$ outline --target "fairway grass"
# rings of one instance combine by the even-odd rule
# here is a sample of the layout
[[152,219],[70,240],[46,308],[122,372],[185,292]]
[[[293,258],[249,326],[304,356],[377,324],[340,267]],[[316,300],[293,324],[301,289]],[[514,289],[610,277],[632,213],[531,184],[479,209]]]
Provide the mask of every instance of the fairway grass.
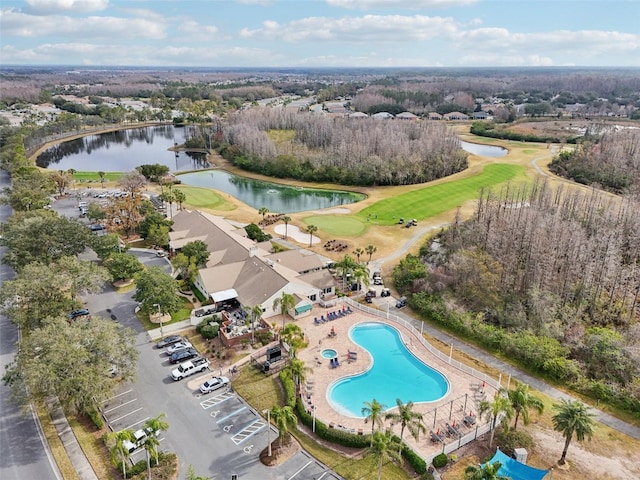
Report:
[[330,235],[355,236],[363,234],[366,230],[366,226],[360,218],[352,215],[318,215],[306,217],[302,221],[307,225],[314,225],[316,226],[325,233]]
[[183,192],[186,196],[185,204],[198,208],[205,208],[217,210],[228,211],[232,210],[236,207],[229,202],[228,202],[219,194],[213,190],[206,188],[181,186],[176,188]]
[[412,191],[379,201],[357,213],[356,216],[375,225],[389,225],[396,224],[399,218],[423,220],[451,210],[461,206],[464,202],[477,198],[482,188],[490,188],[513,179],[524,173],[525,169],[521,166],[509,164],[490,164],[485,167],[481,174],[455,181],[443,183]]

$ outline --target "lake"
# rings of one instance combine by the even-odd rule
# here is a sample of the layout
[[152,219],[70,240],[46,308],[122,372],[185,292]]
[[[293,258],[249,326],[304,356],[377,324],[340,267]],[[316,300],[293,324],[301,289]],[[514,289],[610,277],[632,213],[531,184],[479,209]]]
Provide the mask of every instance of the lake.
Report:
[[[54,145],[39,155],[35,161],[38,166],[55,170],[67,170],[72,168],[78,171],[128,172],[140,165],[157,163],[168,166],[175,173],[208,169],[212,167],[203,153],[183,152],[174,152],[167,150],[177,144],[183,144],[195,132],[195,127],[189,126],[179,127],[171,125],[165,125],[122,130],[88,136]],[[362,194],[340,191],[303,188],[256,180],[232,174],[219,170],[208,170],[180,175],[179,179],[186,185],[212,188],[228,194],[257,209],[265,206],[272,212],[292,213],[301,211],[314,210],[354,203],[365,198]]]
[[211,168],[204,153],[168,151],[176,144],[182,144],[191,137],[194,130],[192,126],[178,127],[171,125],[164,125],[122,130],[87,136],[58,144],[41,153],[36,159],[36,163],[39,167],[65,171],[72,168],[79,171],[129,172],[139,165],[156,163],[168,166],[172,172],[186,171]]
[[489,157],[501,157],[505,156],[508,152],[508,150],[502,147],[480,144],[473,143],[464,141],[460,141],[462,149],[466,151],[475,155]]
[[236,175],[220,170],[193,172],[178,175],[178,179],[185,185],[209,188],[215,189],[229,194],[257,209],[264,207],[268,208],[270,212],[290,213],[313,210],[350,204],[365,199],[364,195],[359,193],[298,187],[266,182]]

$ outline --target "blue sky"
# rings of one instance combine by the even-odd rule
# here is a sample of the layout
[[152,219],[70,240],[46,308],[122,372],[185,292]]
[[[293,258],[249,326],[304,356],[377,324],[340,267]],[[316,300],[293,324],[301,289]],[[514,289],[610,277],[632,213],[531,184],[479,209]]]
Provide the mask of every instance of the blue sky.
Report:
[[390,67],[563,66],[640,66],[640,0],[230,0],[2,0],[0,7],[0,64],[154,66],[251,67]]

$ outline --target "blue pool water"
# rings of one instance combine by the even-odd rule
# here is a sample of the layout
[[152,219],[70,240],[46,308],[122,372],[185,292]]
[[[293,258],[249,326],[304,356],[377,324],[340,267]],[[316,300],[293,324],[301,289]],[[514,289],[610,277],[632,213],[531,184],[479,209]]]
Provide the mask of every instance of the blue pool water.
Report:
[[363,418],[361,410],[365,402],[371,402],[374,398],[388,409],[395,407],[397,397],[404,403],[410,402],[419,403],[436,401],[444,397],[449,389],[449,383],[441,373],[430,367],[414,356],[403,343],[397,330],[385,324],[371,322],[356,325],[349,332],[350,338],[373,356],[373,366],[362,374],[337,380],[329,389],[327,395],[330,404],[342,414],[352,417]]
[[326,349],[321,352],[321,355],[325,358],[329,359],[337,357],[337,351],[333,349]]

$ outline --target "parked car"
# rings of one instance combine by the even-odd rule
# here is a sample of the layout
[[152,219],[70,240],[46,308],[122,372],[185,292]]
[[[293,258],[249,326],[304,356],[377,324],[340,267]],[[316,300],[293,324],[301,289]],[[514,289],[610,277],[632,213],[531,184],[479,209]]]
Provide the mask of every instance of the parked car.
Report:
[[78,309],[73,311],[68,314],[67,315],[68,318],[72,320],[76,319],[83,316],[87,316],[91,314],[90,313],[89,310],[85,308],[86,309]]
[[181,340],[166,347],[165,350],[169,356],[173,354],[175,352],[179,350],[192,347],[192,345],[189,341],[185,340]]
[[129,453],[132,453],[143,445],[147,437],[153,435],[158,436],[160,432],[153,432],[153,429],[148,428],[136,430],[133,434],[135,439],[133,442],[126,440],[123,442],[123,446],[127,449]]
[[387,288],[383,288],[381,291],[380,296],[383,297],[387,297],[391,295],[391,293],[389,289]]
[[171,335],[161,340],[156,343],[157,348],[163,348],[175,343],[179,342],[185,339],[178,335]]
[[106,230],[106,226],[103,224],[93,224],[91,225],[90,226],[90,230],[94,232]]
[[192,348],[187,348],[179,350],[173,353],[170,357],[170,362],[174,364],[176,363],[180,363],[195,357],[198,356],[198,352],[194,348],[190,347]]
[[204,394],[212,392],[228,385],[229,385],[229,379],[226,377],[213,377],[200,386],[200,393]]
[[407,302],[407,298],[404,296],[399,298],[395,306],[397,308],[401,308],[405,307]]

